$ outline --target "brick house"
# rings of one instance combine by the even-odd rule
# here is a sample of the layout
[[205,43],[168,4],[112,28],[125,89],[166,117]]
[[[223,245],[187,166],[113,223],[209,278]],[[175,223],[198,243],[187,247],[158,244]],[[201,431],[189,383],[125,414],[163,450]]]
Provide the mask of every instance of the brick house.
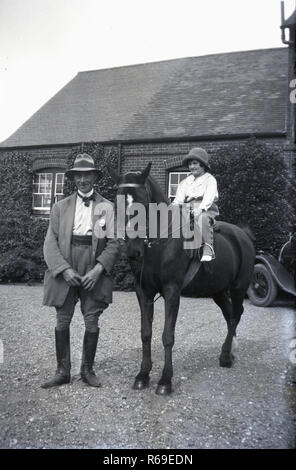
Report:
[[[288,47],[211,55],[92,71],[81,72],[63,88],[12,135],[0,145],[0,153],[18,150],[30,153],[33,162],[34,178],[32,201],[33,214],[48,215],[53,202],[63,197],[63,182],[68,156],[73,150],[79,152],[87,142],[99,142],[107,152],[116,147],[119,156],[118,165],[120,172],[143,168],[151,160],[153,164],[151,172],[169,196],[173,197],[177,185],[187,172],[181,165],[182,157],[194,146],[202,146],[211,153],[234,142],[241,142],[253,136],[271,146],[278,147],[292,170],[295,159],[295,129],[294,108],[289,99],[289,82],[294,75],[295,47],[291,42]],[[283,27],[290,29],[290,37],[294,35],[295,21]]]

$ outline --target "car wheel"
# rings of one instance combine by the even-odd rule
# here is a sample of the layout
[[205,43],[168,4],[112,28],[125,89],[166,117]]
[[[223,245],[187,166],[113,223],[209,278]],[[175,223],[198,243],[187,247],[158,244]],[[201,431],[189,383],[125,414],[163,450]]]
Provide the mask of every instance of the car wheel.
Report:
[[254,268],[252,280],[247,292],[250,300],[254,305],[258,306],[267,307],[272,305],[276,298],[278,292],[278,288],[270,272],[265,265],[261,264],[256,264]]

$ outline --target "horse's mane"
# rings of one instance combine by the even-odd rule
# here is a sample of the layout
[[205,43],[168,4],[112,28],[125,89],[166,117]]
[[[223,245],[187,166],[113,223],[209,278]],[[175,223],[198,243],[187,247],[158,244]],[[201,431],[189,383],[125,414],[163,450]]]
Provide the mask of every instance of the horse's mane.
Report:
[[146,181],[145,185],[147,190],[150,197],[151,202],[157,202],[157,203],[161,202],[165,202],[166,204],[170,204],[170,201],[166,196],[159,185],[153,177],[149,175],[146,180]]
[[[150,202],[157,202],[155,203],[165,202],[166,204],[170,204],[170,201],[165,194],[155,179],[150,175],[148,175],[145,181],[145,186],[148,193]],[[135,171],[127,173],[121,177],[121,182],[126,183],[135,183],[139,182],[139,178],[141,178],[143,172],[135,170]]]

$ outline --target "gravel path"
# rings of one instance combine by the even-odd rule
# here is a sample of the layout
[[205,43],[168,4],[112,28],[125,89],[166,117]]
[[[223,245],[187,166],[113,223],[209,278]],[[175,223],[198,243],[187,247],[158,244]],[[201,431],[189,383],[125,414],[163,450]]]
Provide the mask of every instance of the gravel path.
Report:
[[287,379],[287,372],[291,369],[289,345],[293,337],[292,327],[295,321],[295,313],[291,305],[282,305],[272,308],[256,308],[245,300],[245,312],[238,330],[239,345],[237,361],[232,369],[220,368],[218,362],[220,349],[226,333],[226,326],[220,310],[211,299],[182,299],[176,330],[176,341],[174,349],[174,393],[169,397],[156,396],[155,390],[163,362],[161,337],[163,322],[163,299],[156,301],[153,342],[153,367],[150,388],[140,392],[130,389],[141,360],[140,321],[138,304],[134,293],[114,292],[114,304],[106,310],[100,321],[101,333],[98,346],[96,368],[103,385],[100,389],[89,388],[78,377],[84,328],[80,312],[76,309],[71,331],[72,363],[73,383],[55,389],[43,390],[39,384],[52,375],[55,368],[54,339],[55,309],[41,306],[42,286],[0,285],[1,306],[0,335],[4,350],[4,361],[0,365],[0,389],[1,393],[0,412],[0,448],[143,448],[147,449],[216,448],[294,448],[294,439],[296,408],[294,386]]

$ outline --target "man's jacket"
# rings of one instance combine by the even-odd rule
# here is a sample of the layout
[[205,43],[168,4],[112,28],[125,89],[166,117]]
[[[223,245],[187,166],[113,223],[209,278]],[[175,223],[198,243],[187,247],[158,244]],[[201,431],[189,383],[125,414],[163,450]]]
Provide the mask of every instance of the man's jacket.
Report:
[[[44,244],[44,258],[49,270],[45,271],[44,284],[44,292],[43,305],[54,306],[59,307],[63,305],[69,290],[70,286],[64,279],[62,273],[66,268],[71,268],[71,242],[74,220],[77,192],[64,199],[53,205],[50,218],[50,222]],[[93,224],[91,264],[87,270],[88,271],[94,267],[96,263],[100,262],[105,269],[99,278],[93,290],[91,291],[96,300],[104,302],[108,304],[112,302],[112,280],[110,273],[118,254],[119,244],[115,237],[113,228],[115,225],[113,204],[95,191],[95,200],[93,201],[92,214]],[[107,232],[107,236],[101,236]]]

